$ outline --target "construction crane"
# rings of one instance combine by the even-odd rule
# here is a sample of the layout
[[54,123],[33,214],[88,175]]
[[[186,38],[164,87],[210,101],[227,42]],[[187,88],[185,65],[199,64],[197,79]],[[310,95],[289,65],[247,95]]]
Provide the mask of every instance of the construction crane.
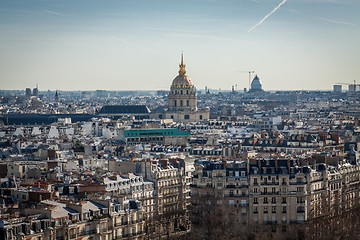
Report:
[[241,72],[245,72],[249,73],[249,86],[248,90],[250,90],[251,84],[251,74],[255,72],[253,70],[251,71],[239,71]]
[[356,80],[354,80],[354,83],[335,83],[338,84],[351,86],[355,86],[353,88],[354,94],[353,92],[354,98],[353,102],[355,106],[356,102],[356,86],[360,86],[360,84],[358,84],[357,85]]

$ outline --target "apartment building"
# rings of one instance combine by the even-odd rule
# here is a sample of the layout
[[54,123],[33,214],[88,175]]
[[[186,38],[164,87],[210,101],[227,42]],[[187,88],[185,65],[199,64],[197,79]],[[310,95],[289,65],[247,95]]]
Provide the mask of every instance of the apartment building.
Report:
[[269,225],[272,231],[287,231],[294,224],[304,223],[312,219],[333,214],[340,208],[348,210],[359,202],[360,167],[353,162],[345,161],[340,163],[339,167],[318,163],[314,165],[304,164],[298,159],[248,159],[244,161],[218,161],[200,160],[196,162],[191,190],[193,210],[192,217],[193,223],[201,225],[204,220],[203,215],[199,215],[199,209],[204,212],[199,206],[205,207],[210,212],[221,208],[223,220],[235,228]]

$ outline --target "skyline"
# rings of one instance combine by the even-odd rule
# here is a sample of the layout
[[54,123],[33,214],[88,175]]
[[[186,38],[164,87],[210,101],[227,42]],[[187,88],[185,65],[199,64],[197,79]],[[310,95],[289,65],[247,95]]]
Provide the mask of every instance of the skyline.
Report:
[[39,84],[40,90],[54,89],[65,90],[168,90],[173,79],[177,76],[181,52],[183,51],[187,74],[198,89],[207,88],[229,90],[236,84],[238,91],[248,87],[248,71],[254,70],[262,82],[264,90],[328,90],[337,82],[352,83],[354,79],[360,82],[359,58],[360,26],[360,3],[355,0],[243,0],[196,0],[183,2],[160,0],[149,1],[141,0],[117,1],[113,0],[104,2],[90,1],[75,1],[19,0],[15,1],[3,0],[0,6],[0,71],[1,89],[19,89],[32,88]]

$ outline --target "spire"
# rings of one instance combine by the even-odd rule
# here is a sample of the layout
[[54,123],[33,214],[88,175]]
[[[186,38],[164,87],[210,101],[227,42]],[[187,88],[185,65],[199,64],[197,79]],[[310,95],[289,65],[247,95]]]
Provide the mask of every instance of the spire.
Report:
[[55,97],[55,101],[59,101],[59,96],[57,91],[56,89]]
[[181,55],[181,64],[178,66],[180,67],[179,72],[180,75],[185,75],[186,74],[185,65],[183,62],[183,52]]

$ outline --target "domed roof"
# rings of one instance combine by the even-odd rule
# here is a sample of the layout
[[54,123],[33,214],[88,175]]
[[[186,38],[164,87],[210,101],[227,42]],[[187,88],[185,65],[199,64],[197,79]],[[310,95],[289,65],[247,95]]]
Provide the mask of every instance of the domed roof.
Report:
[[185,88],[189,89],[190,88],[194,88],[194,86],[190,78],[185,74],[186,72],[185,68],[185,64],[183,62],[183,54],[181,57],[181,64],[178,66],[180,67],[179,74],[173,81],[171,85],[171,89],[178,88]]
[[253,80],[251,84],[251,90],[262,90],[262,85],[257,75],[256,75]]
[[193,88],[194,86],[190,78],[186,75],[178,75],[173,81],[171,87],[172,88]]

